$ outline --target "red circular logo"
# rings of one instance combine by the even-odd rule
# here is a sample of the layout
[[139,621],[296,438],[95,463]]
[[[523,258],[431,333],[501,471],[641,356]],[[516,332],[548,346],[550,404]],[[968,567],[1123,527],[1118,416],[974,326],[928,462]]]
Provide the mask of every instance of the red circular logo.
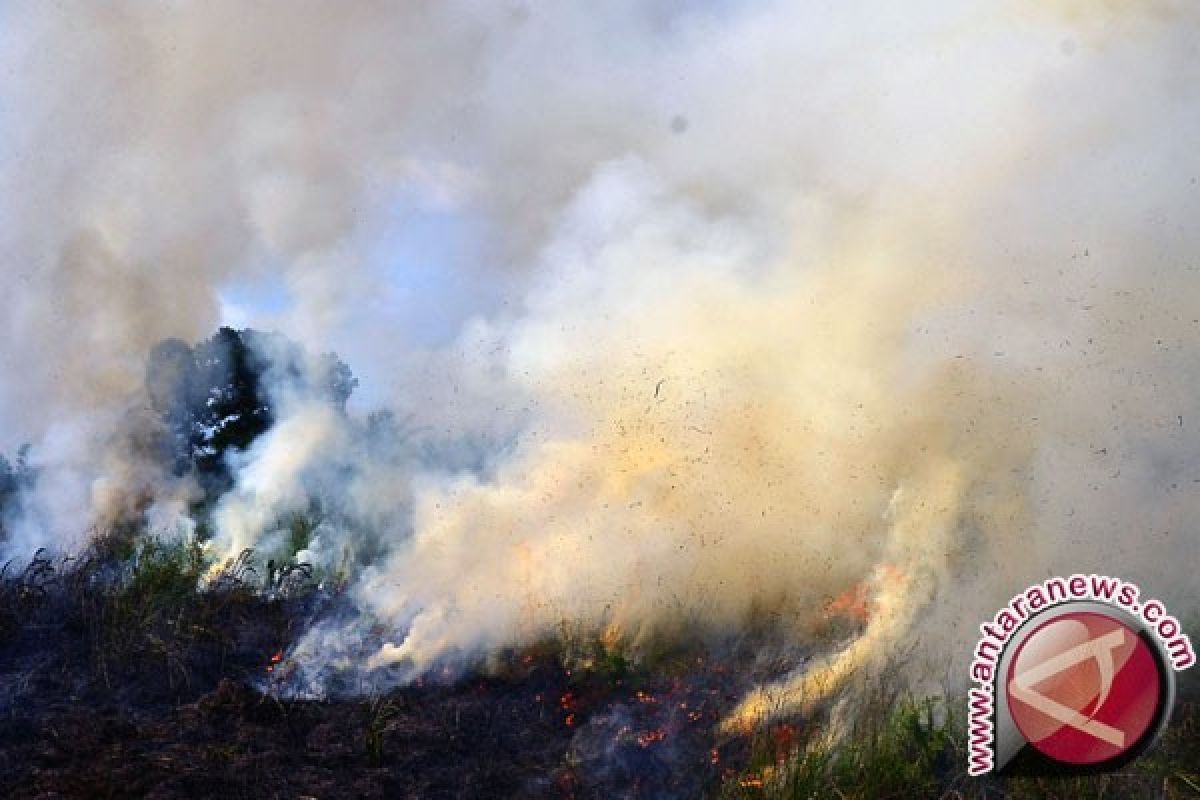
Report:
[[1010,715],[1025,739],[1044,755],[1061,762],[1078,765],[1092,765],[1118,758],[1138,745],[1156,720],[1164,687],[1156,657],[1144,640],[1121,621],[1100,612],[1065,613],[1036,628],[1021,644],[1009,667],[1006,686]]

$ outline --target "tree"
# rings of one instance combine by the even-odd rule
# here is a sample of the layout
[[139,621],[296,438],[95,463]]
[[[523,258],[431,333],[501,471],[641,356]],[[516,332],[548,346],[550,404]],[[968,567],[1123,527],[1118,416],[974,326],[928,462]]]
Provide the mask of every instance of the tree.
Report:
[[333,353],[311,359],[300,346],[280,334],[222,327],[214,336],[192,347],[177,339],[164,340],[151,351],[144,380],[151,407],[159,413],[174,438],[174,470],[179,474],[194,472],[211,498],[227,489],[232,483],[227,457],[231,451],[245,450],[276,422],[276,403],[288,394],[316,398],[342,411],[357,382],[347,366]]
[[21,493],[32,489],[36,483],[37,475],[36,469],[30,464],[29,457],[31,449],[30,444],[24,444],[18,450],[15,465],[0,453],[0,540],[6,539],[5,521],[11,514],[16,513],[19,507]]

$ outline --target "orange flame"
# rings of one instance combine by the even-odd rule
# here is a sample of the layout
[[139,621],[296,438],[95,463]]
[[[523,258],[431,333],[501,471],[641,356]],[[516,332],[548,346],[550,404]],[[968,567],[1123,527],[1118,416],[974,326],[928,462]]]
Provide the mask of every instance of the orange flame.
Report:
[[830,616],[842,616],[866,624],[875,610],[873,596],[877,594],[880,586],[892,586],[906,581],[906,575],[896,566],[889,564],[883,564],[878,566],[873,575],[840,593],[826,604],[826,614]]

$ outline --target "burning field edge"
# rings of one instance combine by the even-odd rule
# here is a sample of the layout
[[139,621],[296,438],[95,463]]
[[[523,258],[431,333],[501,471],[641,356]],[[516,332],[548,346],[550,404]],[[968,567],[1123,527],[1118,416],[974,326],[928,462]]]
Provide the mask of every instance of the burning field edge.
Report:
[[252,553],[199,592],[198,580],[208,566],[195,548],[109,539],[81,558],[36,558],[23,570],[6,569],[0,587],[0,780],[7,797],[600,797],[806,798],[811,797],[1192,797],[1200,793],[1200,721],[1195,683],[1186,684],[1172,726],[1158,747],[1120,773],[1068,780],[1056,778],[971,779],[965,775],[965,736],[956,698],[916,698],[887,673],[859,683],[855,717],[836,737],[828,708],[739,736],[720,735],[718,722],[750,682],[770,674],[762,656],[770,644],[749,639],[719,648],[679,647],[636,659],[603,642],[583,640],[565,629],[558,638],[492,659],[485,669],[354,696],[302,699],[278,692],[272,674],[287,667],[283,654],[307,621],[337,605],[338,593],[299,578],[269,593],[252,580],[255,568]]

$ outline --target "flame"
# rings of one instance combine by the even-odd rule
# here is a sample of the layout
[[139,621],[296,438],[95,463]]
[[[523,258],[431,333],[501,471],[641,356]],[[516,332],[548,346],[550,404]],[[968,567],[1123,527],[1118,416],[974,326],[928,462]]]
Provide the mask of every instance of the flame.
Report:
[[860,634],[840,650],[772,686],[758,688],[747,695],[722,724],[721,729],[728,733],[744,735],[770,720],[808,710],[841,690],[855,673],[887,656],[890,644],[911,627],[916,614],[932,599],[933,592],[946,568],[946,560],[962,494],[963,471],[961,465],[950,459],[935,461],[921,481],[924,491],[909,493],[899,489],[894,492],[886,516],[891,525],[889,549],[895,557],[877,565],[868,581],[871,588],[868,622]]
[[826,615],[831,616],[842,616],[850,618],[862,623],[866,623],[868,619],[868,583],[863,581],[845,590],[830,601],[826,606]]
[[602,632],[600,638],[601,643],[606,652],[612,652],[617,650],[624,639],[624,635],[621,626],[614,622],[606,626]]
[[878,597],[889,589],[893,592],[902,589],[906,579],[903,571],[898,567],[887,562],[878,566],[870,577],[853,585],[836,596],[826,604],[826,616],[843,616],[864,624],[868,622],[875,612],[879,602]]

